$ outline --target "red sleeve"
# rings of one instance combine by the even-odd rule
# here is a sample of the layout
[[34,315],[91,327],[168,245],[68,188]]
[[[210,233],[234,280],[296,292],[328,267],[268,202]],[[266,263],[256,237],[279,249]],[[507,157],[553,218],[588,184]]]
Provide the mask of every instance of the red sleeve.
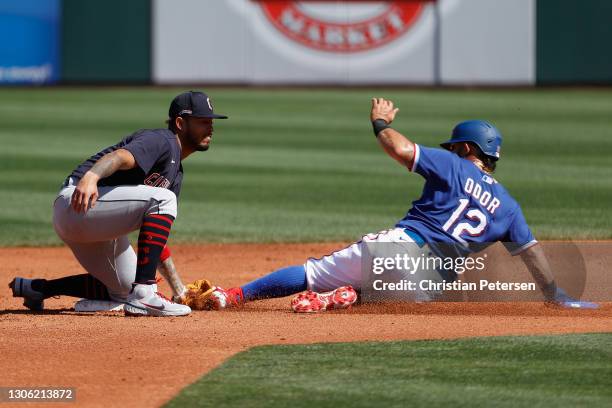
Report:
[[163,249],[160,256],[160,261],[162,262],[171,257],[171,253],[169,248],[166,244]]

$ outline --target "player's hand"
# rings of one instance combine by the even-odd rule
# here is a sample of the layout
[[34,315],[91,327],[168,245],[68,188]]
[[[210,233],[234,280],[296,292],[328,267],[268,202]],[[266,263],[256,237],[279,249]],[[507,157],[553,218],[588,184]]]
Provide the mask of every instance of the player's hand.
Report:
[[98,189],[97,187],[98,177],[94,174],[88,171],[79,182],[76,187],[71,198],[71,205],[75,212],[80,213],[86,213],[89,208],[93,208],[98,198]]
[[372,121],[379,119],[385,120],[389,125],[394,120],[395,116],[399,109],[394,107],[394,105],[392,101],[381,98],[372,98],[372,105],[370,119]]
[[582,301],[575,299],[570,296],[561,288],[557,287],[553,297],[546,302],[551,305],[569,309],[596,309],[600,307],[597,303]]

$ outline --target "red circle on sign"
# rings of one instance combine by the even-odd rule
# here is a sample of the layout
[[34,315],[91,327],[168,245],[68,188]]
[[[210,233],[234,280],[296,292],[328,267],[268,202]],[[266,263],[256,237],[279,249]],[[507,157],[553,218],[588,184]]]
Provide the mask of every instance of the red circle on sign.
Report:
[[261,0],[259,2],[268,20],[282,33],[295,41],[314,49],[331,52],[341,52],[346,53],[364,51],[379,47],[395,40],[407,31],[416,22],[422,11],[423,7],[422,2],[402,1],[389,2],[387,6],[383,12],[369,19],[352,23],[333,23],[309,16],[298,7],[295,1]]

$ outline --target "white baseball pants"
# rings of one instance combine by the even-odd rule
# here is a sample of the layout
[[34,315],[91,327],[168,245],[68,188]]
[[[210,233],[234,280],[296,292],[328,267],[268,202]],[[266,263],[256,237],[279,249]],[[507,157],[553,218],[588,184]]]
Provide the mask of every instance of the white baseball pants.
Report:
[[[324,292],[333,290],[339,287],[349,285],[358,290],[365,290],[364,285],[369,284],[372,277],[371,269],[363,264],[363,256],[372,256],[366,246],[371,243],[376,244],[398,244],[391,249],[405,252],[411,257],[416,258],[433,255],[428,245],[420,247],[413,238],[406,234],[404,228],[396,228],[362,236],[362,240],[354,243],[343,249],[322,257],[308,259],[305,265],[308,289],[317,292]],[[423,301],[434,300],[441,293],[427,292],[415,289],[415,291],[398,293],[398,300]],[[440,281],[442,278],[438,271],[429,269],[422,269],[407,277],[416,282],[423,280]],[[392,300],[393,294],[386,294],[388,300]],[[396,278],[402,278],[401,274]]]

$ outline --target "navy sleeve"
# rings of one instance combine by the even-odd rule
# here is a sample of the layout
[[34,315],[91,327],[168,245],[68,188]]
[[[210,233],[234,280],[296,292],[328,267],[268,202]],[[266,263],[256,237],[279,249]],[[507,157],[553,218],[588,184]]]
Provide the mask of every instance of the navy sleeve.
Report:
[[534,237],[527,223],[520,207],[518,207],[514,214],[513,218],[506,235],[503,243],[507,250],[513,255],[517,255],[537,243],[537,241]]
[[446,150],[434,148],[425,147],[415,144],[415,156],[413,165],[411,171],[415,172],[421,175],[427,180],[433,179],[446,180],[450,179],[456,168],[458,156]]
[[173,184],[170,188],[170,190],[174,192],[177,198],[179,197],[182,185],[183,175],[183,169],[181,164],[179,173],[177,175],[175,180]]
[[138,166],[147,175],[157,161],[171,153],[169,144],[163,135],[155,132],[138,132],[133,137],[123,148],[129,151],[134,157]]

